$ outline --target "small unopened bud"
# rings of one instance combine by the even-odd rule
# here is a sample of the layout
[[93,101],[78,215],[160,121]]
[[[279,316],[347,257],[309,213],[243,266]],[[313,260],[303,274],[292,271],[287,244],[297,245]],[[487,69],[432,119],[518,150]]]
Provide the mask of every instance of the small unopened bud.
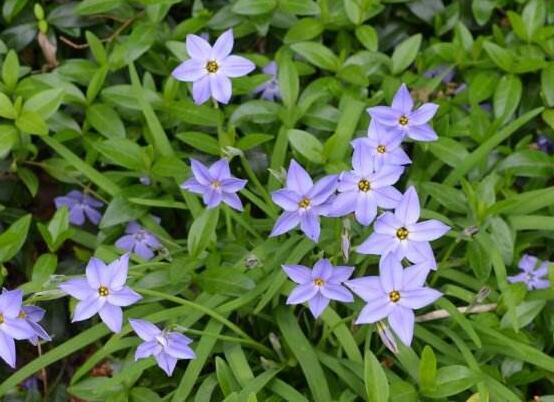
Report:
[[491,290],[490,288],[485,286],[480,289],[475,298],[475,302],[478,304],[483,302],[489,296],[491,292]]
[[377,323],[378,333],[385,347],[395,354],[398,353],[398,348],[392,332],[387,325],[381,321]]
[[227,146],[223,148],[223,150],[224,156],[229,159],[231,159],[236,156],[240,156],[240,157],[244,156],[244,152],[240,149],[234,147],[228,146]]
[[283,360],[282,347],[279,339],[275,333],[271,332],[270,332],[268,337],[271,344],[273,348],[276,352],[280,359]]
[[274,177],[281,183],[285,182],[287,173],[285,169],[282,167],[281,166],[280,170],[276,170],[269,168],[268,169],[268,170],[273,177]]
[[341,235],[341,249],[345,263],[346,262],[350,259],[349,258],[351,245],[350,240],[350,231],[345,228],[343,228]]
[[139,178],[140,183],[145,186],[150,186],[151,184],[151,179],[148,175],[144,175]]
[[251,269],[256,268],[260,262],[260,261],[256,255],[252,253],[249,253],[245,258],[245,264],[246,268]]
[[45,16],[44,10],[42,6],[38,3],[37,2],[34,6],[34,14],[37,20],[39,21],[44,20]]
[[478,233],[479,232],[479,228],[476,226],[469,226],[463,230],[463,234],[468,237],[472,237]]

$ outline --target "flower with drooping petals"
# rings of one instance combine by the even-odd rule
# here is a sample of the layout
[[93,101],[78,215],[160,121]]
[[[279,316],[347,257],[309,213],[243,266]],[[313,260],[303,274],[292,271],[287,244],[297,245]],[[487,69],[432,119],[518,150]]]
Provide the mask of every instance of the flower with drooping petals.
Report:
[[346,266],[333,266],[328,259],[321,259],[314,265],[313,270],[301,265],[283,265],[283,269],[291,280],[298,284],[290,294],[287,300],[287,304],[297,304],[308,302],[309,308],[315,318],[319,317],[328,305],[331,300],[335,300],[348,303],[353,302],[353,296],[342,284],[352,275],[354,268]]
[[406,165],[411,163],[410,158],[403,149],[401,145],[403,138],[396,133],[395,131],[380,124],[375,120],[371,120],[368,130],[368,136],[364,138],[357,138],[352,143],[365,142],[369,150],[369,154],[373,159],[376,170],[385,165]]
[[269,63],[262,69],[263,73],[270,75],[270,79],[256,88],[253,93],[261,93],[261,98],[270,101],[274,101],[281,98],[280,91],[277,79],[277,64],[273,61]]
[[428,123],[430,119],[434,116],[439,106],[432,103],[425,103],[414,111],[413,108],[413,100],[405,84],[403,83],[395,95],[391,106],[377,106],[366,109],[371,117],[381,124],[394,129],[402,135],[418,141],[433,141],[437,139],[437,135]]
[[432,269],[436,268],[436,262],[429,242],[437,239],[449,231],[450,227],[439,221],[433,219],[417,223],[420,215],[420,208],[418,196],[414,187],[410,187],[404,194],[393,214],[392,212],[386,212],[376,219],[373,233],[357,248],[357,252],[364,254],[373,254],[385,256],[390,253],[399,261],[405,257],[413,263],[428,262]]
[[198,161],[191,159],[191,169],[194,176],[181,184],[181,188],[194,193],[201,194],[205,205],[209,208],[213,208],[217,206],[222,202],[237,210],[242,211],[243,207],[239,197],[236,193],[245,187],[247,180],[239,179],[231,175],[229,163],[228,159],[221,159],[213,164],[208,168]]
[[40,339],[46,341],[50,341],[51,339],[49,335],[39,323],[43,318],[45,314],[45,310],[39,307],[32,305],[23,305],[18,316],[18,317],[26,321],[34,332],[34,336],[32,336],[29,340],[33,345],[37,345]]
[[527,286],[528,290],[541,289],[550,287],[550,282],[547,278],[549,261],[541,261],[537,258],[533,256],[525,254],[519,261],[518,266],[522,273],[508,277],[508,282],[513,283],[522,282]]
[[133,252],[145,260],[151,260],[154,256],[154,250],[160,248],[161,244],[156,236],[146,230],[136,222],[129,222],[126,227],[125,234],[115,242],[115,246],[121,249],[129,252]]
[[120,332],[123,319],[122,307],[131,305],[142,299],[140,295],[125,285],[127,279],[129,255],[125,254],[108,265],[93,256],[86,267],[86,278],[77,278],[68,280],[59,286],[61,290],[79,300],[75,308],[72,322],[85,320],[98,313],[103,322],[115,333]]
[[19,315],[21,311],[23,293],[20,289],[12,290],[3,289],[0,295],[0,357],[9,365],[14,368],[16,363],[16,353],[14,340],[19,340],[30,339],[34,337],[35,333],[33,329],[26,320],[20,319]]
[[380,260],[380,275],[376,277],[363,277],[350,280],[344,284],[367,303],[361,311],[355,324],[363,324],[374,323],[386,318],[391,328],[404,344],[408,346],[411,344],[415,322],[415,315],[413,310],[422,308],[432,303],[442,296],[442,292],[423,286],[429,271],[418,266],[413,266],[403,269],[401,263],[390,255]]
[[357,221],[363,225],[368,225],[374,220],[377,213],[377,207],[386,208],[395,208],[402,197],[401,193],[391,185],[397,182],[404,170],[402,166],[384,165],[379,169],[375,170],[374,162],[369,154],[370,150],[366,142],[353,142],[354,151],[352,158],[352,164],[353,170],[341,173],[337,188],[339,193],[332,202],[331,212],[333,216],[343,216],[354,212]]
[[161,330],[155,325],[147,321],[138,319],[129,319],[129,322],[135,332],[144,342],[139,345],[135,353],[135,361],[152,356],[154,357],[159,367],[169,376],[171,377],[178,359],[194,359],[196,356],[193,350],[188,345],[193,341],[181,333]]
[[232,94],[232,84],[230,78],[240,77],[249,74],[255,67],[254,63],[243,57],[230,54],[234,44],[233,32],[230,28],[222,34],[216,41],[213,47],[204,39],[197,35],[189,34],[186,39],[186,49],[190,58],[182,63],[173,70],[172,75],[175,79],[188,82],[193,82],[192,94],[195,103],[200,105],[212,97],[220,103],[228,104]]
[[103,206],[102,202],[89,195],[74,189],[64,196],[56,197],[54,200],[56,208],[58,209],[65,206],[69,209],[69,222],[75,225],[82,226],[85,222],[85,217],[92,223],[96,225],[101,221],[101,213],[97,209]]
[[277,220],[270,235],[271,236],[276,236],[289,231],[300,225],[300,229],[307,237],[316,242],[318,241],[320,233],[320,227],[319,216],[328,214],[330,205],[328,201],[335,191],[337,183],[337,175],[325,176],[314,184],[308,173],[295,160],[291,160],[287,174],[286,187],[272,193],[272,200],[285,211]]

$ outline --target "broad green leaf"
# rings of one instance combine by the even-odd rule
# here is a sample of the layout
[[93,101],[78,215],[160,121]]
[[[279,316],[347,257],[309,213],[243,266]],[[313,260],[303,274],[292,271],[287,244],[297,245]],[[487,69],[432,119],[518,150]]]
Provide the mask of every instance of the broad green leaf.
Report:
[[124,138],[113,138],[107,140],[96,142],[94,143],[94,147],[113,164],[124,167],[130,170],[142,172],[148,171],[150,162],[142,148],[134,142]]
[[95,103],[87,108],[86,113],[86,120],[92,127],[107,138],[124,138],[126,135],[126,131],[123,122],[118,113],[114,111],[114,109],[103,103]]
[[287,13],[298,15],[316,15],[320,13],[320,9],[318,5],[315,1],[311,0],[279,0],[278,5],[279,9]]
[[3,263],[14,257],[23,246],[27,238],[32,216],[29,214],[20,218],[8,227],[5,231],[0,234],[0,262]]
[[47,119],[55,113],[59,108],[61,104],[63,98],[64,90],[59,88],[54,88],[56,89],[51,89],[40,92],[35,95],[27,100],[24,105],[24,109],[32,111],[40,115],[43,119]]
[[4,83],[9,91],[13,91],[14,90],[18,80],[20,72],[20,66],[17,54],[14,50],[10,50],[6,56],[3,62],[2,67],[2,79]]
[[554,63],[551,63],[541,71],[541,84],[542,94],[545,100],[547,106],[552,107],[554,106]]
[[324,26],[320,20],[313,18],[305,18],[299,20],[293,25],[289,29],[285,35],[284,39],[284,43],[288,44],[292,43],[305,41],[310,40],[320,35],[324,31]]
[[315,163],[322,164],[324,161],[323,150],[323,146],[317,138],[311,134],[305,131],[296,129],[288,130],[288,138],[291,145],[297,152],[310,161]]
[[495,117],[503,123],[508,122],[516,110],[522,95],[522,84],[519,78],[513,75],[507,75],[502,77],[498,83],[495,91],[493,101]]
[[378,50],[378,35],[376,30],[371,26],[367,25],[363,25],[356,28],[355,34],[357,38],[367,50],[374,52]]
[[366,348],[364,360],[364,380],[367,400],[371,402],[388,402],[390,393],[389,384],[385,372],[381,364],[373,353],[368,349]]
[[48,127],[41,115],[34,111],[24,109],[19,115],[16,120],[15,123],[18,129],[19,129],[25,133],[38,135],[42,136],[46,136],[48,133]]
[[235,13],[243,15],[254,15],[265,14],[270,12],[276,8],[277,2],[276,0],[239,0],[233,4],[232,11]]
[[395,47],[393,54],[391,58],[392,68],[392,74],[398,74],[402,72],[412,64],[418,54],[422,39],[422,34],[417,34],[408,38]]
[[199,217],[195,219],[190,228],[188,235],[188,246],[189,254],[194,257],[198,257],[202,251],[204,251],[214,236],[219,217],[219,208],[213,208],[211,209],[205,209]]
[[430,346],[426,345],[423,349],[421,355],[419,371],[420,384],[422,389],[427,390],[432,390],[436,388],[437,365],[436,357],[433,350]]
[[297,100],[299,92],[299,78],[297,69],[291,57],[287,53],[286,57],[282,57],[278,64],[278,81],[281,97],[285,106],[291,109]]
[[512,52],[501,47],[494,43],[490,42],[485,42],[483,46],[485,50],[488,55],[497,66],[504,70],[511,73],[514,68],[514,56]]
[[522,13],[522,19],[524,24],[527,31],[527,38],[532,39],[537,31],[544,25],[546,17],[546,8],[544,0],[529,0],[525,6]]
[[477,381],[476,375],[471,370],[465,366],[457,365],[450,366],[442,367],[438,369],[437,374],[436,388],[433,390],[426,390],[423,394],[432,398],[445,398],[449,396],[456,395],[473,386]]
[[8,119],[15,119],[17,115],[17,113],[15,109],[13,104],[8,96],[1,92],[0,93],[0,117],[2,117]]
[[319,43],[315,42],[299,42],[291,45],[291,49],[301,57],[317,67],[325,70],[336,71],[340,66],[340,62],[338,58],[330,49]]
[[87,15],[104,13],[114,9],[123,3],[123,0],[84,0],[80,2],[76,9],[76,12],[81,15]]

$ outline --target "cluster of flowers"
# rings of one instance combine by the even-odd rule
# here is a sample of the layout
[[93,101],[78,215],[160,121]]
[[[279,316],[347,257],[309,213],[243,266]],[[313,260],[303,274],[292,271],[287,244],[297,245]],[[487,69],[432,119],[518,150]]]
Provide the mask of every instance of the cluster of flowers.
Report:
[[[311,312],[317,318],[332,301],[353,302],[351,291],[367,302],[355,323],[377,323],[384,331],[384,340],[390,344],[395,342],[381,322],[386,317],[390,326],[403,343],[410,346],[414,327],[414,310],[430,304],[441,296],[440,292],[424,286],[429,271],[436,268],[436,262],[429,242],[443,236],[450,228],[436,219],[419,222],[420,208],[417,192],[412,186],[403,194],[393,187],[402,174],[405,166],[411,162],[400,145],[406,137],[421,141],[433,141],[438,137],[428,123],[437,111],[437,104],[427,103],[416,109],[406,86],[402,84],[390,107],[380,106],[367,109],[372,118],[367,138],[353,140],[352,171],[324,177],[314,183],[309,175],[295,160],[291,161],[287,174],[286,187],[273,193],[272,198],[284,211],[275,224],[270,236],[283,234],[297,227],[309,238],[317,242],[320,235],[320,216],[339,217],[352,214],[361,225],[367,226],[375,221],[373,234],[356,248],[359,253],[380,255],[379,276],[352,278],[354,267],[332,265],[328,259],[320,259],[312,269],[299,265],[283,265],[284,272],[298,285],[289,295],[287,304],[308,303]],[[123,308],[142,300],[142,296],[126,285],[129,265],[129,253],[108,264],[94,257],[87,264],[84,277],[70,279],[59,286],[62,291],[78,300],[74,310],[72,322],[86,320],[97,314],[111,331],[120,333],[123,323]],[[192,82],[192,97],[197,104],[203,103],[211,97],[222,103],[227,103],[232,95],[231,78],[246,75],[256,67],[244,57],[230,55],[233,45],[233,34],[229,29],[212,46],[200,36],[187,35],[186,46],[190,58],[175,69],[172,74],[178,80]],[[38,323],[44,316],[44,310],[35,306],[22,304],[23,291],[4,289],[0,295],[0,355],[10,366],[15,367],[15,340],[28,340],[34,344],[51,337]],[[232,176],[228,159],[221,159],[208,167],[195,160],[191,160],[192,177],[181,185],[183,189],[201,195],[208,209],[224,203],[237,210],[242,210],[242,204],[237,192],[244,188],[247,181]],[[189,345],[192,340],[181,333],[159,328],[146,320],[129,319],[130,326],[143,341],[135,352],[135,360],[153,356],[167,375],[171,375],[179,359],[193,359],[196,355]],[[56,208],[68,208],[70,223],[81,226],[87,220],[96,225],[100,222],[102,202],[80,191],[72,191],[65,196],[54,199]],[[135,222],[130,222],[121,238],[116,241],[115,246],[148,261],[162,245],[158,238]],[[525,255],[519,265],[523,272],[509,279],[513,282],[525,282],[530,289],[546,287],[546,262],[537,268],[538,259]],[[276,63],[270,63],[264,69],[271,79],[254,91],[267,100],[273,100],[280,97],[276,76]],[[377,218],[378,208],[395,212],[386,211]],[[403,268],[403,260],[409,261],[410,266]]]

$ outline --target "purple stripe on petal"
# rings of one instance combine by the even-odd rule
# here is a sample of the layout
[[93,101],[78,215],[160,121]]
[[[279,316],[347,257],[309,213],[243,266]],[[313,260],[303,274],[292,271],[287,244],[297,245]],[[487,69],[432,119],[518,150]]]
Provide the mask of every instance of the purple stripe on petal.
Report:
[[98,289],[102,285],[107,285],[107,277],[106,273],[107,269],[106,265],[99,259],[93,256],[89,261],[86,267],[86,277],[90,287],[94,289]]
[[421,222],[410,225],[408,225],[409,235],[409,239],[415,241],[430,241],[438,239],[449,231],[450,227],[439,221],[435,219]]
[[332,276],[333,271],[333,267],[328,259],[319,259],[315,264],[312,271],[312,279],[322,279],[327,282]]
[[235,178],[227,178],[222,180],[221,179],[221,184],[223,192],[234,192],[232,193],[239,191],[244,188],[247,182],[247,180]]
[[298,210],[299,206],[299,202],[301,201],[302,197],[297,193],[291,190],[285,189],[279,189],[281,190],[273,191],[271,195],[273,202],[286,211],[292,212]]
[[155,356],[155,358],[159,367],[169,376],[171,376],[175,368],[177,361],[177,359],[168,355],[167,353],[163,352],[161,352]]
[[369,194],[360,193],[357,198],[355,213],[356,220],[361,224],[365,226],[369,225],[375,218],[377,214],[377,206],[374,197]]
[[222,195],[220,191],[215,190],[211,188],[210,188],[204,193],[203,198],[204,204],[209,208],[213,208],[217,206],[221,203],[222,199]]
[[222,199],[224,203],[225,203],[236,210],[241,211],[243,210],[243,206],[241,201],[237,194],[231,193],[223,193],[222,195]]
[[141,343],[137,348],[135,352],[135,361],[141,359],[149,357],[153,355],[157,355],[161,352],[162,348],[157,341],[153,340]]
[[438,139],[436,132],[432,129],[430,125],[426,124],[415,126],[410,126],[407,130],[407,136],[412,139],[419,141],[434,141]]
[[191,169],[194,176],[197,182],[202,185],[207,186],[211,185],[213,178],[208,169],[200,162],[194,159],[191,159]]
[[[219,180],[222,185],[224,181],[230,179],[231,181],[231,174],[230,169],[229,160],[225,158],[222,158],[212,164],[208,169],[211,177],[214,179]],[[238,180],[237,178],[233,180]]]
[[112,289],[117,290],[124,286],[126,282],[128,273],[129,255],[127,252],[120,257],[109,264],[107,268],[108,272],[108,281],[107,285]]
[[333,269],[331,278],[327,280],[332,283],[337,284],[341,283],[349,279],[354,271],[354,267],[344,266],[337,266]]
[[309,238],[316,243],[319,239],[320,233],[320,224],[318,215],[311,211],[306,212],[300,215],[300,228],[303,233]]
[[128,306],[133,304],[137,302],[142,299],[142,296],[134,291],[128,287],[124,287],[116,291],[111,291],[107,298],[108,303],[118,306]]
[[27,321],[19,318],[4,318],[4,322],[0,326],[0,330],[11,337],[17,340],[29,339],[35,335],[35,333],[32,328]]
[[105,298],[101,298],[96,295],[92,295],[92,296],[88,298],[78,302],[75,308],[73,317],[72,322],[75,322],[85,320],[91,317],[97,313],[102,307],[105,303]]
[[409,115],[409,122],[410,126],[418,126],[427,123],[436,113],[439,106],[437,104],[429,103],[425,103],[416,110]]
[[356,207],[358,195],[357,192],[351,191],[338,194],[334,199],[331,208],[331,214],[338,217],[346,215],[354,211]]
[[345,282],[345,285],[349,287],[352,291],[365,301],[368,302],[380,297],[379,295],[384,296],[384,292],[381,286],[380,278],[376,276],[371,277],[362,277],[353,279]]
[[397,291],[401,289],[403,284],[403,270],[401,262],[392,255],[388,255],[380,259],[379,267],[380,277],[382,289],[387,293],[397,290]]
[[64,292],[68,294],[77,299],[82,300],[88,298],[93,295],[94,290],[90,286],[89,282],[84,278],[74,278],[76,279],[71,279],[59,285],[59,288]]
[[389,235],[382,234],[373,232],[370,237],[357,247],[357,252],[363,254],[387,255],[392,249],[396,248],[396,244],[394,244],[394,239]]
[[374,227],[375,232],[381,234],[393,237],[397,236],[396,235],[396,231],[402,226],[402,222],[393,214],[389,212],[386,212],[379,217],[376,221]]
[[4,317],[13,318],[17,317],[21,310],[23,294],[23,291],[19,289],[10,290],[4,289],[0,297],[0,313],[2,313]]
[[308,191],[307,196],[310,200],[313,205],[320,205],[328,200],[331,195],[335,192],[337,186],[337,182],[338,176],[334,175],[330,175],[322,178]]
[[399,204],[394,213],[396,217],[403,225],[407,225],[415,223],[419,219],[420,213],[420,206],[418,196],[416,191],[414,187],[410,186],[406,191],[402,199]]
[[397,126],[400,117],[402,113],[391,108],[386,106],[376,106],[367,109],[367,111],[373,119],[374,119],[380,124],[387,126]]

